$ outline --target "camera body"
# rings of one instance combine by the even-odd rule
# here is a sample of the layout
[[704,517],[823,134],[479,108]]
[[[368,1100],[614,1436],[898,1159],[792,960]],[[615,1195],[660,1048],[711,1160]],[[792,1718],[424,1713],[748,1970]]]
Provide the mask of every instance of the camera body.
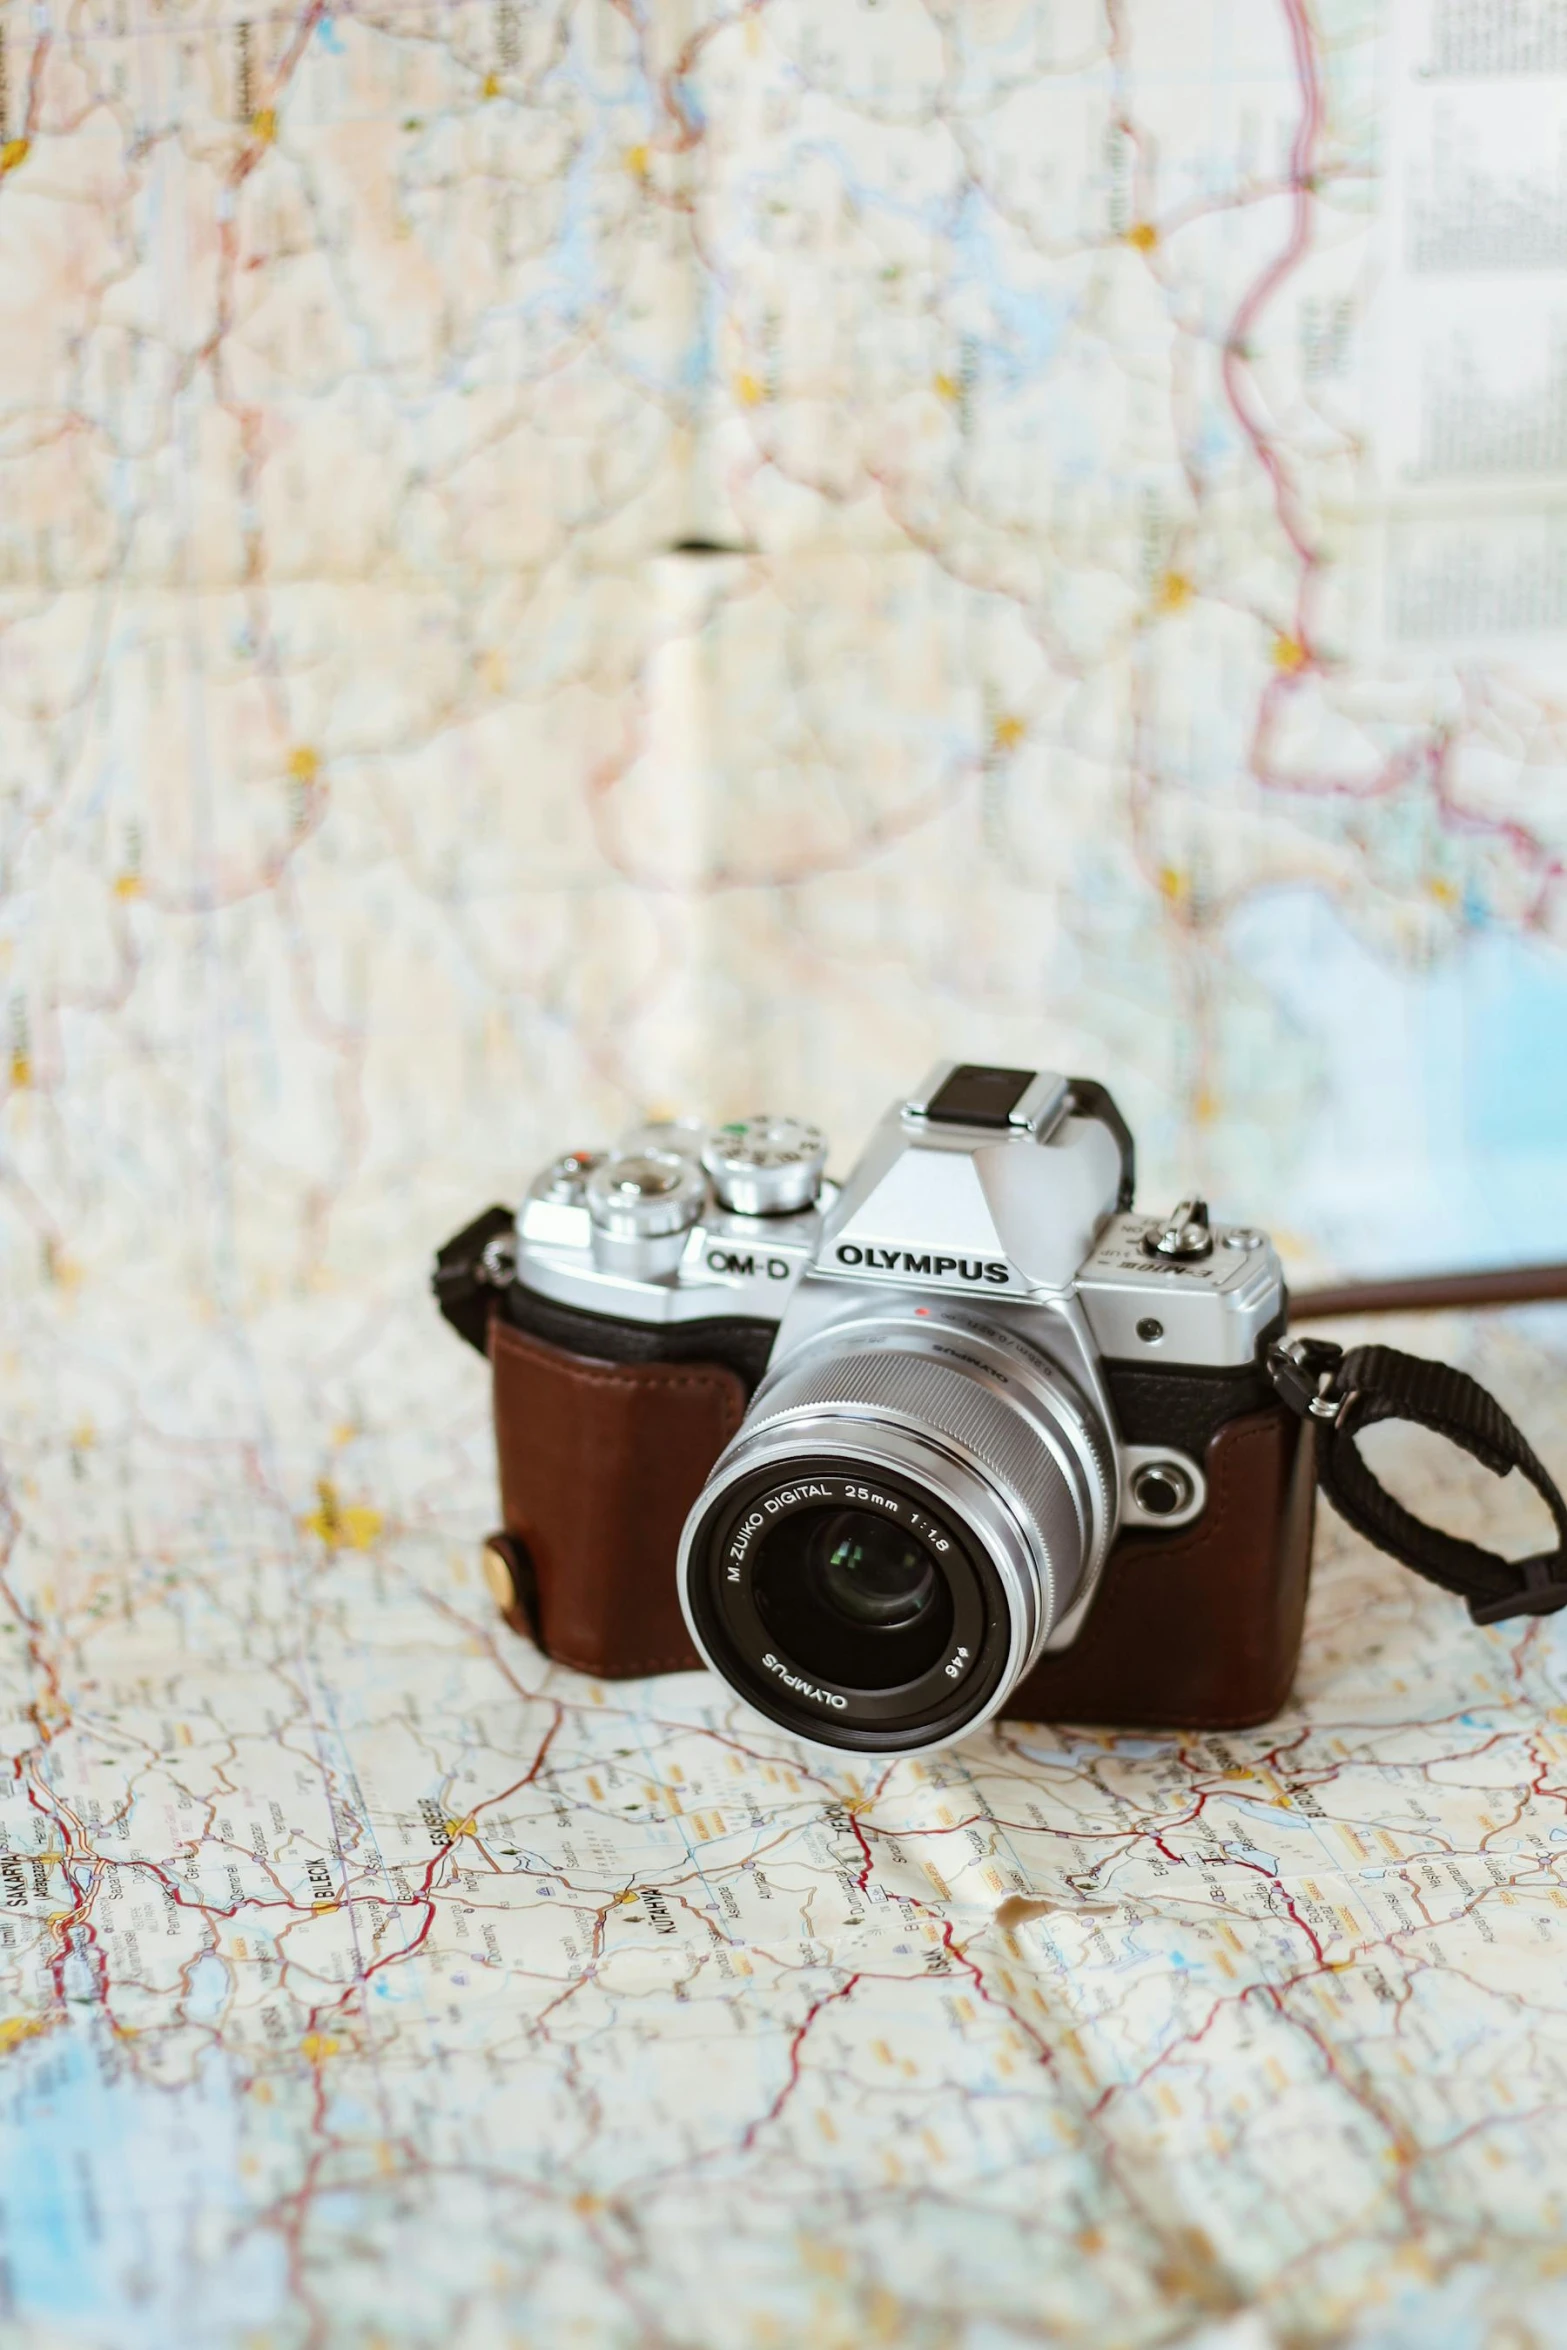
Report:
[[610,1677],[708,1663],[757,1710],[818,1745],[901,1754],[947,1745],[995,1714],[1123,1725],[1225,1727],[1265,1720],[1285,1699],[1298,1651],[1313,1519],[1310,1438],[1274,1395],[1262,1359],[1285,1325],[1286,1295],[1276,1251],[1258,1230],[1212,1227],[1199,1200],[1157,1220],[1133,1211],[1133,1143],[1104,1087],[1043,1072],[944,1063],[884,1117],[844,1185],[825,1179],[823,1137],[800,1121],[761,1116],[712,1130],[679,1122],[636,1129],[612,1153],[569,1153],[536,1179],[516,1215],[493,1208],[440,1252],[435,1280],[443,1312],[492,1362],[504,1527],[487,1554],[504,1612],[559,1660]]

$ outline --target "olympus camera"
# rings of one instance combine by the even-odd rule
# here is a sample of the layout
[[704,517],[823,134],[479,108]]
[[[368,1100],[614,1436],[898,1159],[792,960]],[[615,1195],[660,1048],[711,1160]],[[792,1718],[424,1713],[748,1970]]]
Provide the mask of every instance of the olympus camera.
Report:
[[1262,1231],[1214,1224],[1196,1197],[1156,1216],[1134,1209],[1132,1137],[1103,1085],[1047,1072],[946,1062],[885,1115],[846,1182],[829,1181],[822,1133],[790,1116],[639,1127],[608,1151],[572,1151],[541,1172],[517,1211],[494,1207],[441,1250],[434,1281],[443,1312],[491,1362],[503,1517],[486,1559],[502,1611],[554,1658],[608,1678],[706,1664],[754,1709],[797,1735],[835,1749],[904,1754],[942,1747],[998,1714],[1110,1723],[1223,1727],[1265,1719],[1286,1697],[1300,1638],[1314,1490],[1302,1422],[1272,1391],[1263,1358],[1285,1327],[1280,1260]]

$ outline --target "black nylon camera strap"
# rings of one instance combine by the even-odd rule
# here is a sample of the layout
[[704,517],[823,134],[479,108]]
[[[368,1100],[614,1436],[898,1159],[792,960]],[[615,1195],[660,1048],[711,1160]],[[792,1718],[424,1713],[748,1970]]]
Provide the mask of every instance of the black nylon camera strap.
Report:
[[[1277,1344],[1269,1350],[1268,1371],[1282,1400],[1317,1426],[1317,1479],[1336,1510],[1362,1535],[1424,1578],[1466,1599],[1473,1621],[1485,1625],[1518,1616],[1551,1613],[1567,1604],[1567,1503],[1522,1434],[1492,1396],[1464,1372],[1378,1344],[1343,1350],[1328,1341],[1301,1339]],[[1388,1418],[1424,1425],[1468,1452],[1499,1477],[1516,1468],[1529,1480],[1551,1511],[1558,1537],[1556,1550],[1513,1561],[1427,1524],[1405,1509],[1373,1475],[1355,1443],[1359,1431]]]

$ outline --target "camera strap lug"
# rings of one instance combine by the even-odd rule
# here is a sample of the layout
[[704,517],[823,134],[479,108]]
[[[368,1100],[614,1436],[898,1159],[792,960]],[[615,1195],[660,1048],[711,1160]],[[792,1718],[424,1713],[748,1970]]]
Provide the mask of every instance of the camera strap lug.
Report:
[[1338,1417],[1341,1399],[1331,1393],[1333,1379],[1343,1359],[1343,1349],[1331,1342],[1304,1338],[1275,1343],[1269,1350],[1266,1367],[1279,1395],[1298,1414],[1332,1421]]
[[515,1277],[515,1221],[510,1208],[492,1206],[444,1245],[438,1253],[432,1275],[432,1287],[441,1312],[454,1329],[481,1354],[487,1353],[488,1322],[492,1301]]
[[[1301,1337],[1271,1346],[1266,1365],[1276,1392],[1294,1413],[1317,1424],[1317,1480],[1339,1514],[1364,1537],[1428,1580],[1466,1599],[1473,1622],[1482,1624],[1553,1612],[1567,1604],[1567,1503],[1523,1435],[1491,1395],[1462,1371],[1380,1345],[1343,1350],[1330,1342]],[[1465,1450],[1499,1477],[1516,1468],[1531,1483],[1549,1508],[1559,1540],[1556,1551],[1514,1561],[1422,1522],[1402,1507],[1373,1474],[1354,1441],[1361,1430],[1385,1419],[1401,1419],[1425,1426]]]

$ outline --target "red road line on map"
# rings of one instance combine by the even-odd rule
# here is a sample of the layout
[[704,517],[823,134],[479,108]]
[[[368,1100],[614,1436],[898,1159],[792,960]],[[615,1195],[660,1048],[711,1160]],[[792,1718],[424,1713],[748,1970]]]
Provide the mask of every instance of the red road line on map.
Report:
[[1322,122],[1322,100],[1304,0],[1281,0],[1289,30],[1301,97],[1301,116],[1291,151],[1289,181],[1294,193],[1290,234],[1283,248],[1245,295],[1233,319],[1221,361],[1221,375],[1233,412],[1272,484],[1278,521],[1303,565],[1295,631],[1306,663],[1312,659],[1304,614],[1307,586],[1321,558],[1308,540],[1300,516],[1294,483],[1259,417],[1249,407],[1243,384],[1247,341],[1264,309],[1305,255],[1311,238],[1312,153]]
[[847,1998],[862,1978],[857,1970],[838,1988],[814,2001],[791,2036],[789,2045],[787,2077],[767,2111],[750,2123],[740,2139],[738,2151],[749,2154],[759,2132],[778,2118],[801,2078],[803,2045],[813,2026],[828,2007]]
[[956,1940],[954,1921],[950,1917],[943,1922],[941,1944],[948,1954],[969,1976],[976,1992],[985,2005],[1000,2010],[1020,2033],[1032,2043],[1039,2061],[1048,2068],[1054,2064],[1055,2052],[1038,2028],[1025,2018],[1009,2000],[992,1991],[980,1966]]

